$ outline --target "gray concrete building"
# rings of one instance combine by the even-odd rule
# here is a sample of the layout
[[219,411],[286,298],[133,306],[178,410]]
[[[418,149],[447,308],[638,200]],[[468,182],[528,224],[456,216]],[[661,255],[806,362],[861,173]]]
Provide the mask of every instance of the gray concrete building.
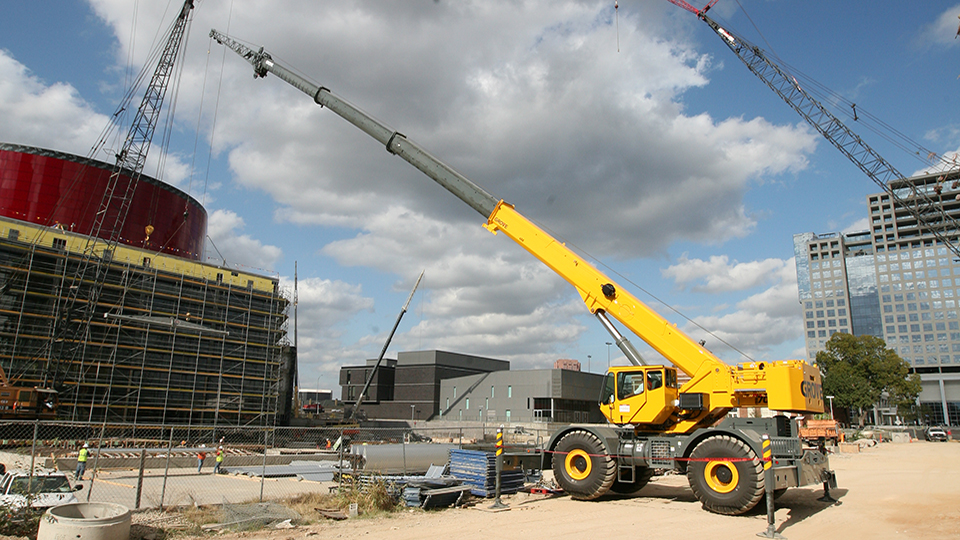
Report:
[[598,403],[604,375],[563,369],[541,369],[536,370],[498,371],[442,380],[440,388],[441,418],[447,420],[457,420],[505,423],[516,422],[550,422],[593,423],[606,422],[599,409]]
[[[867,195],[870,229],[848,234],[833,233],[825,234],[803,233],[794,236],[799,298],[803,311],[804,331],[808,361],[813,361],[833,332],[879,336],[910,365],[912,372],[920,374],[923,384],[920,402],[928,421],[935,424],[960,425],[960,321],[957,304],[960,299],[960,258],[919,225],[917,219],[885,193]],[[944,188],[957,182],[955,174],[930,174],[894,181],[890,185],[909,202],[914,189],[939,201],[938,207],[925,207],[923,212],[944,213],[954,220],[960,220],[960,200],[954,194],[944,195]],[[887,410],[881,421],[892,422],[894,411]],[[946,230],[955,239],[957,230]]]

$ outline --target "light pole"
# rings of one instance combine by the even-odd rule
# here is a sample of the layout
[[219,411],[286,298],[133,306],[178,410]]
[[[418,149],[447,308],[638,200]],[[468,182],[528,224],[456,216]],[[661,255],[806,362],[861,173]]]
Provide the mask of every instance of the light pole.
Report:
[[319,374],[317,378],[316,382],[314,399],[315,403],[319,403],[319,380],[322,376],[322,374]]
[[610,342],[606,342],[607,350],[607,357],[608,363],[607,368],[609,371],[610,365],[610,346],[614,343]]
[[832,403],[833,397],[835,396],[829,395],[827,396],[826,396],[829,401],[830,412],[830,416],[831,420],[834,420],[834,413]]
[[411,421],[415,421],[415,404],[412,404],[411,407]]
[[588,361],[588,372],[592,372],[591,367],[591,355],[587,355]]

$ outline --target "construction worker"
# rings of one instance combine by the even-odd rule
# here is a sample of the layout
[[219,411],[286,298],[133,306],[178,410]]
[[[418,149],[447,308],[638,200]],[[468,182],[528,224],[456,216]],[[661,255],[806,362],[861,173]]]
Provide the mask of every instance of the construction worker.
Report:
[[224,451],[223,446],[219,446],[217,449],[215,456],[216,456],[216,460],[214,470],[214,474],[218,474],[220,472],[220,468],[224,459]]
[[77,467],[75,473],[75,481],[83,480],[83,476],[85,472],[86,466],[87,461],[89,456],[89,447],[87,443],[84,443],[78,454],[77,463]]
[[206,456],[205,444],[201,444],[200,448],[202,449],[197,453],[198,464],[198,474],[200,473]]

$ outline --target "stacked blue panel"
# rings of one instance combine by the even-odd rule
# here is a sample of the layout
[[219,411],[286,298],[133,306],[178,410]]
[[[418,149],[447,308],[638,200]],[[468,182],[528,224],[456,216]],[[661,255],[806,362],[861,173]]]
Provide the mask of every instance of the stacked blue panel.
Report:
[[[464,485],[470,486],[472,494],[483,497],[495,496],[496,480],[496,453],[471,450],[450,449],[450,470],[451,475],[463,481]],[[524,475],[522,470],[506,470],[501,472],[501,494],[517,493],[521,489],[524,483]]]

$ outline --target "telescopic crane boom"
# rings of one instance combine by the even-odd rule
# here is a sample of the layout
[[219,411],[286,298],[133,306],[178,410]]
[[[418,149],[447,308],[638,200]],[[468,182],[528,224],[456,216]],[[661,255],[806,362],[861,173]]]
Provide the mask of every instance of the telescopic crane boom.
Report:
[[[762,454],[760,432],[776,441],[775,453],[784,488],[832,479],[825,456],[802,451],[793,421],[783,416],[741,424],[727,418],[722,426],[715,426],[733,407],[768,407],[776,411],[823,412],[820,371],[801,360],[751,363],[729,366],[564,245],[515,210],[513,206],[493,196],[404,136],[345,100],[276,63],[262,48],[256,51],[213,29],[209,36],[237,53],[253,66],[255,78],[273,74],[297,88],[383,144],[388,152],[401,157],[484,216],[488,231],[505,234],[575,287],[585,304],[611,334],[633,366],[611,368],[606,375],[600,398],[600,410],[615,427],[573,426],[556,431],[545,449],[562,457],[553,457],[553,469],[562,488],[578,498],[593,499],[611,490],[634,491],[642,487],[658,469],[676,469],[687,473],[695,493],[709,510],[727,514],[742,514],[757,505],[764,492],[764,481],[758,456]],[[675,366],[647,366],[628,340],[615,328],[608,315],[622,323]],[[676,368],[690,375],[690,381],[677,389]]]

